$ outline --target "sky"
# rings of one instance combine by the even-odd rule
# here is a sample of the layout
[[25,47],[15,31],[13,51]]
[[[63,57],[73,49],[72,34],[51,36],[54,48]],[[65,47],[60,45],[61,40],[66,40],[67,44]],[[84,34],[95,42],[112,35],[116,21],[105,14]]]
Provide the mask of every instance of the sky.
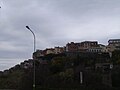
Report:
[[36,36],[36,49],[43,49],[56,46],[64,46],[69,42],[74,42],[91,41],[98,41],[99,43],[107,45],[108,40],[111,39],[120,39],[120,0],[0,0],[0,7],[1,5],[0,12],[0,58],[23,58],[27,59],[32,57],[33,47],[33,36],[31,32],[27,29],[24,27],[27,25],[32,29]]

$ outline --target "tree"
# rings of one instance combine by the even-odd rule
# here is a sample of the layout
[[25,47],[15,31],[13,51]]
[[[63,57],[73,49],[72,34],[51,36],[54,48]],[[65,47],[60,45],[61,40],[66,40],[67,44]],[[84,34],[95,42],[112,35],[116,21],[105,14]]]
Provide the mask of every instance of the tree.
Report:
[[115,65],[120,65],[120,50],[116,50],[112,52],[112,58],[111,62]]

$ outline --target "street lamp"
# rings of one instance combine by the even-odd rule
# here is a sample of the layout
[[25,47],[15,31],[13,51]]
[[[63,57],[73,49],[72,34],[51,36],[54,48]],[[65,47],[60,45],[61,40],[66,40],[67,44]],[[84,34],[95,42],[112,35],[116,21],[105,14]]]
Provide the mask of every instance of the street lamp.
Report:
[[27,29],[33,34],[34,40],[34,53],[36,49],[36,38],[34,32],[31,30],[32,29],[28,27],[30,26],[26,26]]
[[[30,26],[26,26],[26,27],[33,35],[34,44],[33,42],[34,46],[34,48],[33,49],[35,53],[36,50],[36,38],[34,33],[31,29],[31,28],[28,27]],[[35,90],[35,59],[33,62],[33,90]]]

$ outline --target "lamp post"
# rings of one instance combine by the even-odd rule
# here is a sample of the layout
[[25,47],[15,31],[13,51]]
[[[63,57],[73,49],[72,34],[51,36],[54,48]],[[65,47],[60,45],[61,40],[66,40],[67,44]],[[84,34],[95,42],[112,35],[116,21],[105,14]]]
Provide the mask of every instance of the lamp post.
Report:
[[[33,49],[35,53],[36,50],[36,38],[34,33],[31,29],[31,28],[28,27],[30,26],[26,26],[27,29],[33,34],[33,38],[34,42],[33,41],[34,46]],[[35,90],[35,59],[33,62],[33,90]]]

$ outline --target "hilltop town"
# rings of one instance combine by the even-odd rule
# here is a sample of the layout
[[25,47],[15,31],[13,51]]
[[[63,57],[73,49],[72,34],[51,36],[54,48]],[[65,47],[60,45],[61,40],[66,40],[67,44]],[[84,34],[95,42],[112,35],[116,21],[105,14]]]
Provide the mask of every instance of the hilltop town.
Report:
[[84,52],[88,53],[86,52],[93,53],[110,53],[108,54],[112,55],[112,52],[116,50],[120,50],[120,39],[111,39],[108,41],[108,45],[99,44],[98,41],[85,41],[76,43],[74,42],[67,43],[66,46],[61,47],[57,46],[59,47],[49,48],[44,49],[46,50],[38,50],[34,53],[33,57],[34,56],[33,58],[36,58],[47,55],[48,54],[53,54],[68,53],[81,53],[79,52],[83,53],[81,52],[86,53]]
[[[108,45],[103,45],[98,43],[98,41],[90,41],[76,42],[78,43],[73,42],[67,43],[65,46],[61,47],[47,48],[44,50],[35,50],[37,51],[33,53],[33,59],[30,59],[23,62],[13,67],[8,70],[3,71],[5,72],[0,72],[0,88],[8,88],[8,87],[13,89],[17,88],[18,90],[22,89],[23,90],[23,88],[31,90],[33,81],[33,64],[34,60],[35,62],[36,85],[40,88],[63,88],[60,90],[64,90],[64,88],[72,88],[77,90],[81,89],[82,90],[88,90],[88,88],[94,88],[94,90],[98,90],[98,88],[101,90],[107,90],[105,89],[114,90],[118,90],[120,85],[119,84],[120,80],[119,76],[120,74],[119,69],[120,71],[120,39],[111,39],[108,41]],[[8,86],[5,85],[7,83],[11,84]],[[13,77],[15,78],[11,78],[11,76]],[[2,83],[3,83],[4,81],[4,85]]]

